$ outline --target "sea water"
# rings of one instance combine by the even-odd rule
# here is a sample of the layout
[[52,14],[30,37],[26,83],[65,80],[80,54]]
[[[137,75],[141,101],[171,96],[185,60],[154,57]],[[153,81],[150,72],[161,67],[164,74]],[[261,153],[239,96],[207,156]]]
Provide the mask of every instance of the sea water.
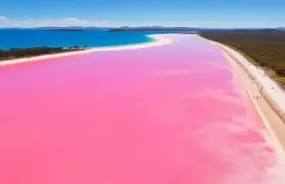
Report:
[[44,46],[51,47],[70,47],[74,46],[85,47],[99,47],[114,46],[144,43],[153,41],[154,40],[146,35],[148,34],[154,34],[150,32],[110,32],[107,30],[94,30],[72,31],[67,31],[56,29],[51,30],[45,29],[0,29],[0,49],[21,48],[40,47]]

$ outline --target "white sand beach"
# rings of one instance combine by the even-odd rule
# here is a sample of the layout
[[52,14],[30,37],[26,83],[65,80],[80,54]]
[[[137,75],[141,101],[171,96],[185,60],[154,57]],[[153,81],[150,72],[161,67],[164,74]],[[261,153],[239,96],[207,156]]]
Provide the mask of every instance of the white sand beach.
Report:
[[55,58],[69,56],[73,55],[84,54],[94,52],[110,51],[127,50],[141,49],[151,47],[156,47],[169,44],[173,41],[163,36],[165,34],[160,34],[158,35],[147,35],[147,36],[152,38],[156,41],[146,43],[138,44],[127,45],[121,46],[101,47],[89,49],[86,50],[69,52],[54,54],[43,55],[25,58],[24,58],[9,60],[0,61],[0,66],[15,64],[30,62],[36,61],[44,59]]
[[284,90],[261,69],[255,66],[249,62],[246,58],[236,51],[220,43],[214,41],[208,40],[213,44],[222,49],[226,56],[233,64],[237,70],[238,75],[246,89],[246,90],[249,95],[252,102],[260,116],[274,143],[277,150],[281,158],[285,161],[285,131],[284,116],[283,118],[285,107],[285,94]]

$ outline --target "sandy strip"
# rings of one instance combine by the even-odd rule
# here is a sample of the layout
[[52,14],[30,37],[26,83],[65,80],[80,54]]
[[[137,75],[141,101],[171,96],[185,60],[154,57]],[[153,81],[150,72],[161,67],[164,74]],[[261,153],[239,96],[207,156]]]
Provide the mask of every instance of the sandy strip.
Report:
[[[263,70],[261,78],[259,73],[262,69],[257,68],[246,60],[243,56],[232,49],[224,45],[214,41],[208,40],[213,44],[221,49],[229,60],[234,65],[241,80],[244,85],[246,90],[249,95],[252,102],[255,107],[274,142],[277,150],[284,162],[285,160],[285,125],[282,116],[284,110],[279,108],[280,103],[283,103],[282,99],[285,94],[283,90],[276,93],[273,99],[272,93],[266,93],[271,90],[273,85],[277,85],[274,81],[267,76],[265,77],[265,73]],[[279,96],[280,100],[278,104],[274,102]],[[282,89],[278,86],[280,88],[276,88],[276,91]],[[260,98],[255,99],[257,95]],[[272,108],[277,105],[279,107]],[[277,108],[279,112],[275,112]],[[280,94],[280,96],[277,95]]]
[[156,41],[146,43],[129,45],[120,46],[104,47],[90,49],[86,50],[61,53],[57,54],[52,54],[37,56],[33,57],[16,59],[12,60],[6,60],[0,61],[0,66],[15,64],[22,63],[31,62],[40,60],[45,59],[62,57],[74,55],[84,54],[94,52],[110,51],[127,50],[141,49],[151,47],[157,47],[169,44],[173,41],[172,40],[163,36],[166,34],[160,34],[158,35],[147,35],[147,36],[152,38]]
[[285,93],[283,89],[272,79],[267,75],[266,74],[262,69],[255,66],[249,62],[248,62],[246,58],[236,51],[230,48],[223,45],[220,45],[221,47],[232,55],[248,70],[249,70],[252,75],[255,79],[257,81],[261,84],[259,85],[264,87],[263,88],[262,90],[268,94],[276,104],[280,107],[283,112],[285,111]]

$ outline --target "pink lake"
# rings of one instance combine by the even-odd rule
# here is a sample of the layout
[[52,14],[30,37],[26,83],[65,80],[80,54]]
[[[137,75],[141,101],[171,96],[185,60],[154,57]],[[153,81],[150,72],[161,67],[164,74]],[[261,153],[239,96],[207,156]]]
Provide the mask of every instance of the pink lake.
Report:
[[266,132],[258,115],[230,63],[219,49],[198,37],[186,35],[164,35],[174,41],[170,45],[134,50],[108,51],[43,60],[35,62],[0,67],[0,184],[192,184],[268,184],[277,183],[276,174],[280,172],[274,149],[264,136]]

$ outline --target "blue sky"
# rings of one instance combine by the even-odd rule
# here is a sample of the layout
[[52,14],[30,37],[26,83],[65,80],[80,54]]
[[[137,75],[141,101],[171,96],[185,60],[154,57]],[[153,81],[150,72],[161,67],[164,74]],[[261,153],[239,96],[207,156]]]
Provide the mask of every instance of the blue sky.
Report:
[[217,27],[272,27],[285,26],[285,0],[238,0],[234,1],[230,0],[0,0],[0,27],[23,27],[46,26],[69,26],[73,25],[92,26],[113,26],[117,27],[126,25],[131,26],[156,25],[167,26],[184,26]]

